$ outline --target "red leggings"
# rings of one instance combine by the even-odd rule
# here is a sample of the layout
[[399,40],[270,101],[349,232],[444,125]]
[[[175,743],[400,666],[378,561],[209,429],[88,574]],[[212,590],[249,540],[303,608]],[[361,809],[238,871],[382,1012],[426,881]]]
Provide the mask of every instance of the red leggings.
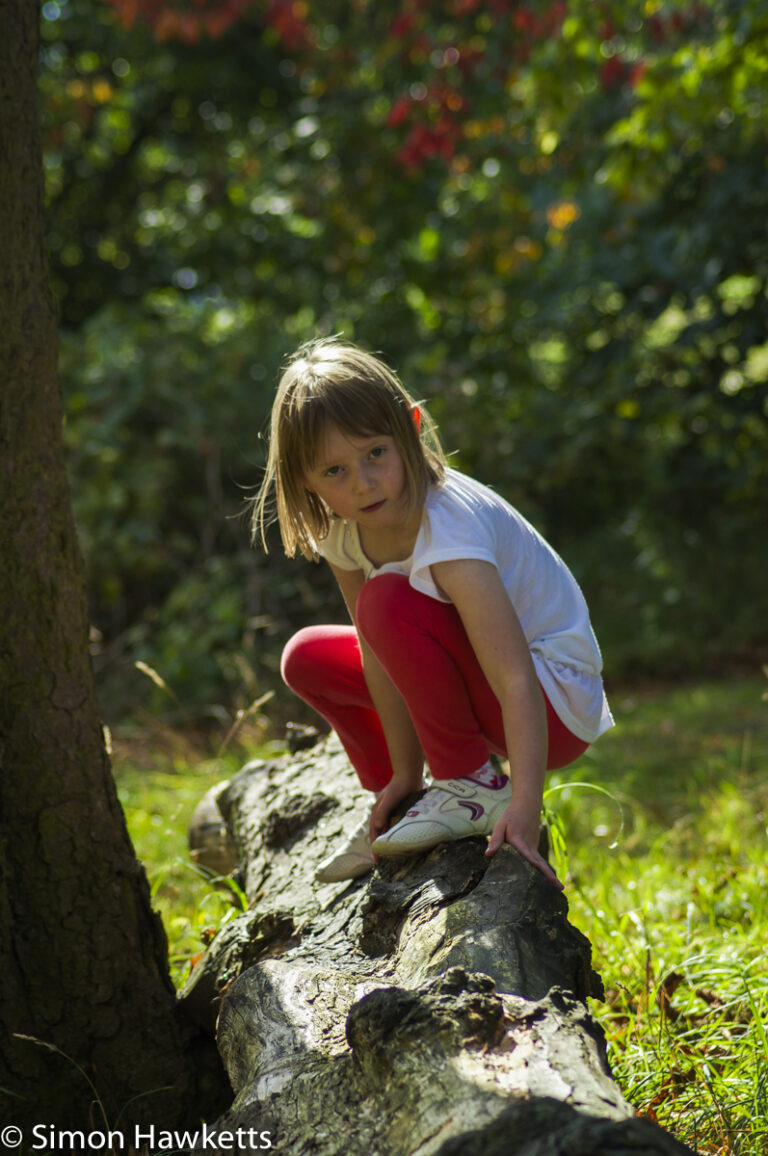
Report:
[[[358,598],[356,609],[358,629],[407,704],[432,776],[436,779],[456,778],[474,772],[486,762],[490,752],[506,755],[502,710],[479,664],[455,607],[413,590],[405,576],[386,573],[366,582]],[[290,688],[324,717],[337,733],[364,787],[375,792],[385,786],[393,775],[383,730],[365,681],[357,633],[353,625],[305,627],[288,642],[282,657],[282,676]],[[547,769],[565,766],[580,756],[589,746],[565,727],[542,690],[546,707],[549,739]]]

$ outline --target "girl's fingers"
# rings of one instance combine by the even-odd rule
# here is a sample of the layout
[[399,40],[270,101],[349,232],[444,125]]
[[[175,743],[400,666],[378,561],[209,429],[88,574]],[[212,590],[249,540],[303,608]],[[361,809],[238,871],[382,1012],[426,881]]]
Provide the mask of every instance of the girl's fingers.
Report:
[[374,809],[371,815],[369,827],[369,834],[373,843],[380,833],[381,834],[384,828],[384,822],[380,820],[377,814],[377,809]]
[[492,856],[504,842],[504,838],[496,835],[497,834],[492,834],[489,841],[488,847],[485,853],[487,857]]
[[560,891],[564,891],[564,885],[558,878],[548,863],[537,851],[530,849],[525,845],[514,840],[507,840],[504,833],[497,834],[494,832],[491,837],[485,855],[490,858],[506,841],[524,858],[551,882]]
[[549,881],[560,891],[565,890],[564,885],[559,879],[550,866],[543,858],[540,857],[536,860],[532,859],[530,860]]
[[370,819],[369,832],[372,843],[386,829],[389,816],[391,809],[386,801],[386,798],[382,798],[377,803],[372,810]]

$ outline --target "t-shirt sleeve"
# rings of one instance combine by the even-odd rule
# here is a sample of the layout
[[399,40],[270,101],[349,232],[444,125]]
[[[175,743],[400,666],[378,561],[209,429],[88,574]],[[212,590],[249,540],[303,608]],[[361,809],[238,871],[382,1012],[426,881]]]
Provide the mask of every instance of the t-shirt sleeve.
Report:
[[494,528],[479,505],[465,499],[463,495],[439,495],[430,510],[428,530],[419,540],[414,555],[410,581],[414,588],[442,602],[450,601],[436,586],[429,568],[435,563],[464,559],[474,559],[486,561],[498,568],[498,561]]

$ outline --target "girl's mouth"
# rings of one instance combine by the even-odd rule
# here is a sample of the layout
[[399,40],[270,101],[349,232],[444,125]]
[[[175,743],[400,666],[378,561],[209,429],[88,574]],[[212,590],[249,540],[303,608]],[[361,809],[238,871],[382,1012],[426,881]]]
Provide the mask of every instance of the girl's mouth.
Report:
[[381,500],[366,507],[363,507],[361,512],[366,513],[370,513],[374,512],[380,508],[384,505],[385,500]]

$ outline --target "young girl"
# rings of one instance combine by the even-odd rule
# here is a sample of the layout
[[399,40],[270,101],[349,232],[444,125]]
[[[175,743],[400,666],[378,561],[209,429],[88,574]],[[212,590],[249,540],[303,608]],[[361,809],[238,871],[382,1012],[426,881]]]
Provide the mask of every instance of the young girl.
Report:
[[[559,881],[537,850],[545,770],[569,765],[612,723],[601,680],[601,657],[581,591],[563,561],[520,514],[490,489],[448,468],[429,419],[382,361],[335,338],[305,344],[285,368],[273,407],[268,468],[254,511],[254,532],[264,534],[272,485],[285,552],[328,561],[341,590],[353,624],[304,628],[286,645],[281,669],[286,683],[334,727],[363,786],[376,795],[370,816],[318,869],[317,878],[327,883],[362,875],[381,857],[405,855],[468,836],[489,835],[488,856],[508,842],[559,888]],[[387,830],[389,815],[406,796],[421,789],[425,759],[433,784],[400,821]],[[509,779],[497,770],[499,754],[509,761]]]

